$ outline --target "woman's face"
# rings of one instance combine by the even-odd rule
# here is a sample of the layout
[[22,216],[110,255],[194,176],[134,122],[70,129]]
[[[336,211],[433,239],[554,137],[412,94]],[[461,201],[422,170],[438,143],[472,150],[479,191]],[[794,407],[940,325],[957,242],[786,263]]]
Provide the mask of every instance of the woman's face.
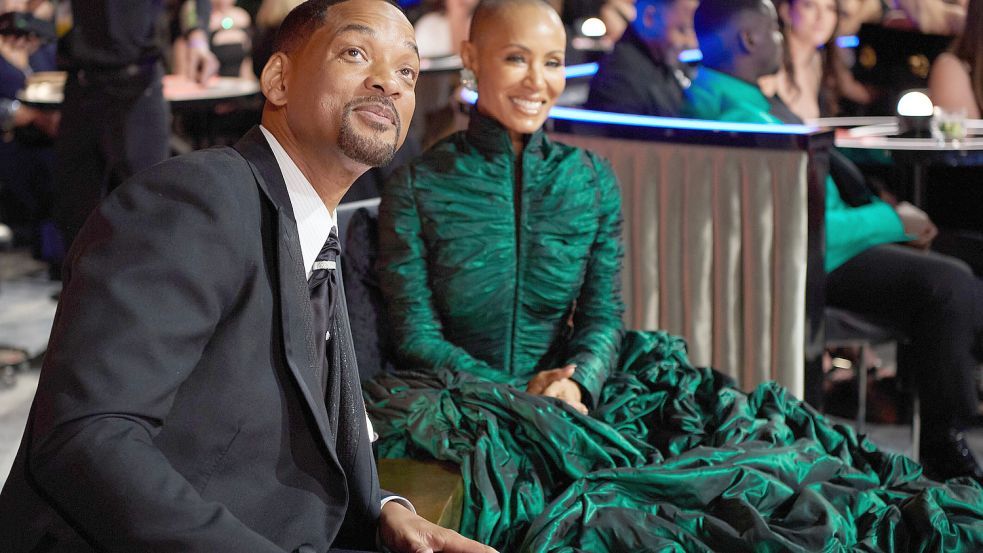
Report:
[[788,20],[791,26],[791,34],[801,41],[817,47],[826,44],[832,37],[836,30],[838,14],[836,0],[792,0],[788,6]]
[[475,30],[475,35],[465,44],[462,53],[464,65],[474,72],[479,96],[477,108],[483,113],[495,119],[513,133],[528,134],[540,128],[565,86],[564,63],[565,31],[555,11],[545,5],[529,3],[508,5],[492,15]]

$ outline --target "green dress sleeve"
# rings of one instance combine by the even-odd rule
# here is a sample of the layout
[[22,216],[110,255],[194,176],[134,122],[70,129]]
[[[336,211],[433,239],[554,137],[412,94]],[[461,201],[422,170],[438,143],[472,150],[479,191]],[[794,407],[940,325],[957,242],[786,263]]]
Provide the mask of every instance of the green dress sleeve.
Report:
[[826,212],[825,216],[826,234],[826,248],[825,267],[827,272],[832,271],[856,255],[871,247],[882,244],[906,241],[910,239],[904,232],[902,223],[894,209],[886,203],[876,198],[871,203],[856,207],[850,206],[843,201],[832,178],[826,178]]
[[622,222],[620,193],[615,176],[608,163],[591,154],[600,196],[600,222],[597,234],[592,245],[584,279],[573,316],[573,332],[567,348],[568,354],[567,363],[578,365],[573,378],[587,394],[582,402],[590,408],[595,407],[606,378],[617,362],[623,334],[622,318],[624,307],[621,297],[621,267],[623,252],[621,237]]
[[379,234],[380,248],[378,269],[381,290],[386,303],[386,309],[394,339],[396,354],[409,368],[463,370],[499,380],[503,372],[494,370],[486,363],[445,339],[440,319],[433,305],[433,293],[430,289],[426,263],[428,249],[423,239],[421,222],[414,192],[412,167],[399,172],[387,180],[379,209]]

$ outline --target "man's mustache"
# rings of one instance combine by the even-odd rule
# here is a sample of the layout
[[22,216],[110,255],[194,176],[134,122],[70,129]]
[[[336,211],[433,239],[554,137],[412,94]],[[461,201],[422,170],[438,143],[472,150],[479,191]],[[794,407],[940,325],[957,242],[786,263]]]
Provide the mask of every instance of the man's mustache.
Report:
[[401,129],[401,119],[393,101],[389,98],[384,96],[364,96],[351,101],[346,105],[346,109],[349,113],[361,106],[371,104],[377,104],[385,109],[386,114],[392,121],[396,127],[397,131]]

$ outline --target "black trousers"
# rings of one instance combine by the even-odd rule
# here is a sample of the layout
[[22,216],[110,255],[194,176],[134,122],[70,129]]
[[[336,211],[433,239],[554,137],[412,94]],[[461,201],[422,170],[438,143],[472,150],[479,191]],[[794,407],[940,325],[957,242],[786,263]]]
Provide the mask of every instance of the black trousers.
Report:
[[85,220],[105,196],[133,174],[167,158],[169,151],[169,108],[163,98],[162,81],[163,69],[152,64],[134,75],[127,75],[120,72],[70,71],[66,84],[59,135],[56,145],[55,187],[57,192],[54,209],[55,220],[63,236],[66,249],[70,246]]
[[975,277],[964,262],[951,257],[898,245],[883,245],[868,249],[828,274],[826,282],[827,304],[893,322],[897,327],[905,330],[912,342],[899,350],[899,371],[917,387],[922,403],[922,414],[925,432],[935,432],[944,427],[963,424],[975,414],[977,399],[975,373],[978,362],[973,353],[975,341],[983,329],[983,281]]

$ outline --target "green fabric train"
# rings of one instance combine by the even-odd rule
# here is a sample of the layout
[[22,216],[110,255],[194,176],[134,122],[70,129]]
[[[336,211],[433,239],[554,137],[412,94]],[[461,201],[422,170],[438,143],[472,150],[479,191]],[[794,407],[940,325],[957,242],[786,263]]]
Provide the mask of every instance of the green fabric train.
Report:
[[[983,551],[983,488],[968,479],[941,484],[922,478],[920,466],[905,457],[881,451],[848,428],[834,424],[775,384],[765,384],[745,395],[724,375],[688,363],[683,340],[662,332],[622,331],[620,289],[620,201],[614,175],[604,162],[588,152],[551,141],[540,131],[531,136],[518,164],[505,130],[492,120],[475,113],[468,130],[445,139],[387,183],[380,208],[380,280],[402,370],[378,376],[364,385],[367,407],[380,437],[380,456],[436,458],[460,464],[466,492],[461,532],[505,551]],[[588,417],[559,401],[524,393],[526,383],[537,371],[576,363],[575,377],[587,393]]]

